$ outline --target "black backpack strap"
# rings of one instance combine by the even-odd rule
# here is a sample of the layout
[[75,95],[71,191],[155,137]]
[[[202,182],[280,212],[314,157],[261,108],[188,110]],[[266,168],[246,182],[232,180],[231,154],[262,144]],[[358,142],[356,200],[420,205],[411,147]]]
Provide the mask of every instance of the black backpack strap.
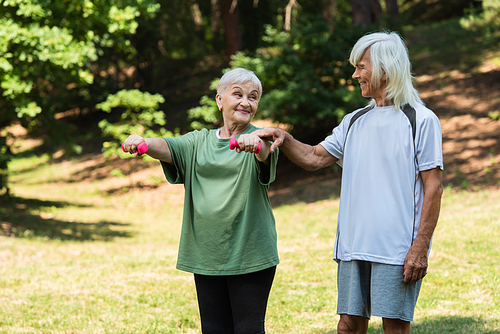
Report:
[[408,104],[405,104],[402,109],[402,110],[408,118],[410,122],[412,129],[412,133],[413,139],[415,142],[416,132],[416,113],[415,109]]

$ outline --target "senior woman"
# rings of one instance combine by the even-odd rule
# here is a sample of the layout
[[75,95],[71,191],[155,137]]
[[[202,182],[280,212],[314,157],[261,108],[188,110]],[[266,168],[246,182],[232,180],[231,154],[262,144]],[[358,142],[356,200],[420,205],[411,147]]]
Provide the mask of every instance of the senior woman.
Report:
[[[122,146],[128,153],[137,154],[138,145],[145,142],[148,146],[147,154],[160,161],[167,179],[171,183],[183,183],[185,188],[184,211],[177,265],[177,269],[193,273],[197,292],[203,334],[222,333],[248,334],[265,333],[264,322],[268,298],[278,262],[277,237],[274,218],[268,195],[269,184],[275,179],[278,151],[270,152],[270,143],[252,134],[257,128],[250,123],[255,115],[262,92],[261,82],[253,72],[238,67],[223,75],[218,85],[216,99],[217,105],[223,116],[223,126],[216,130],[193,131],[177,138],[143,138],[134,134],[126,139]],[[229,149],[230,138],[236,138],[239,144],[234,151]]]

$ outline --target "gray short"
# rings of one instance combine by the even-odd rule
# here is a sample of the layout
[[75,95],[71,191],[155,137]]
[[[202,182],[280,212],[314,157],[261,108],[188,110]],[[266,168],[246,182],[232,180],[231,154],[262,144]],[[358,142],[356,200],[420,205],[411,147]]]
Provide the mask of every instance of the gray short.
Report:
[[337,281],[338,287],[338,297],[337,314],[346,314],[360,316],[370,318],[371,315],[384,318],[395,319],[399,319],[405,321],[413,321],[413,316],[422,281],[422,280],[412,284],[407,284],[403,282],[403,266],[383,264],[363,261],[339,261]]

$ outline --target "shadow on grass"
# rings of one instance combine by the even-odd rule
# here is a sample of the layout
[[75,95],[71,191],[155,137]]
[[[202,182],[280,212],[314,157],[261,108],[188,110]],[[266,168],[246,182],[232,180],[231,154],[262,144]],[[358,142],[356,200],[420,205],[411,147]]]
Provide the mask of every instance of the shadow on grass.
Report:
[[[443,316],[412,323],[411,328],[411,332],[414,334],[457,334],[470,333],[493,334],[500,334],[500,330],[490,328],[493,327],[498,327],[498,324],[480,318],[472,317],[448,316]],[[384,334],[383,330],[381,326],[371,327],[368,330],[368,334]],[[314,334],[334,334],[338,332],[335,330],[325,332],[314,332]]]
[[129,192],[135,190],[141,191],[145,191],[154,190],[160,187],[161,183],[153,184],[146,184],[139,182],[126,186],[113,188],[100,192],[105,196],[110,196],[121,195]]
[[131,233],[124,231],[117,231],[112,229],[113,226],[127,226],[127,224],[105,221],[101,221],[97,223],[86,223],[75,221],[67,221],[55,219],[50,212],[67,206],[86,207],[85,205],[76,205],[72,203],[60,201],[46,201],[34,199],[28,199],[16,197],[0,197],[0,235],[24,238],[42,238],[65,241],[67,240],[78,241],[109,241],[116,237],[131,237]]

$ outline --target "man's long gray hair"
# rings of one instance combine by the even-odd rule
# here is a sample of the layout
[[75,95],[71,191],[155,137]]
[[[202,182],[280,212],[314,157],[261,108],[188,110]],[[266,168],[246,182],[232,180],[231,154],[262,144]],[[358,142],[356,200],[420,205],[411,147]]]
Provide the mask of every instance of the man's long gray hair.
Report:
[[[386,99],[393,101],[396,108],[400,108],[407,103],[414,107],[416,103],[423,103],[418,93],[413,84],[414,79],[411,73],[411,64],[409,59],[408,50],[401,36],[395,32],[378,32],[365,35],[358,40],[351,51],[349,61],[354,67],[358,63],[367,49],[370,49],[370,54],[372,70],[372,74],[371,83],[373,88],[377,89],[380,85],[380,80],[384,73],[386,74],[386,80],[387,84],[386,91]],[[369,105],[375,106],[375,101],[373,98]]]

